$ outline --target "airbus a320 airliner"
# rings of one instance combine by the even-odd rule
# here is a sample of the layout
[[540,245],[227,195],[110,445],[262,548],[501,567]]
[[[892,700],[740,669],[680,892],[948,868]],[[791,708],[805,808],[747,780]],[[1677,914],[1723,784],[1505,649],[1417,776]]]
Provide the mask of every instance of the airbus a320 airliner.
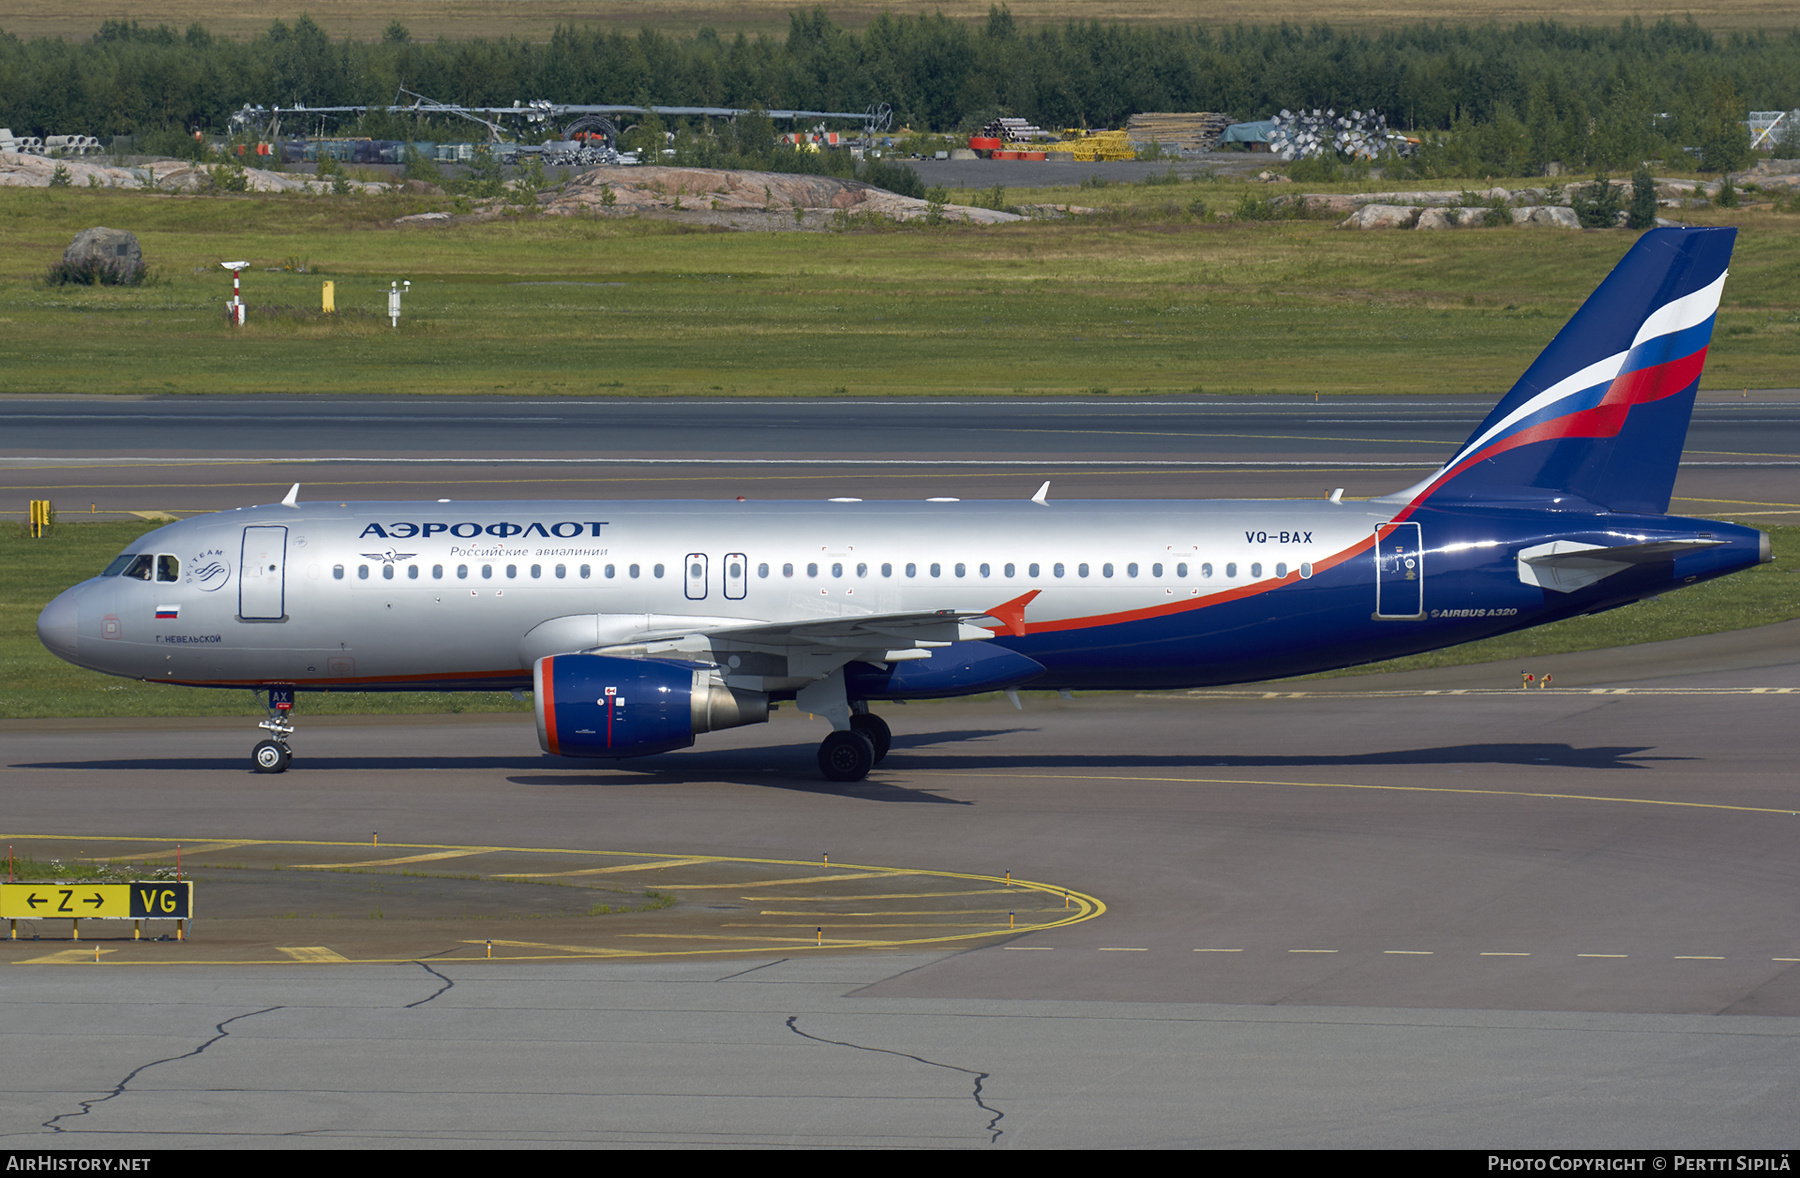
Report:
[[1614,608],[1771,560],[1768,535],[1745,527],[1666,514],[1734,241],[1734,229],[1663,229],[1646,232],[1462,447],[1429,478],[1399,493],[1366,501],[1052,501],[1045,492],[1013,502],[456,502],[301,504],[294,489],[282,503],[191,518],[146,534],[96,576],[57,596],[38,619],[43,645],[72,664],[145,681],[267,691],[269,714],[252,762],[261,773],[288,768],[296,691],[533,690],[540,747],[566,757],[631,758],[690,746],[699,733],[765,721],[780,700],[831,721],[817,758],[827,779],[860,781],[888,752],[889,731],[870,704],[1017,689],[1157,689],[1229,684],[1356,665]]

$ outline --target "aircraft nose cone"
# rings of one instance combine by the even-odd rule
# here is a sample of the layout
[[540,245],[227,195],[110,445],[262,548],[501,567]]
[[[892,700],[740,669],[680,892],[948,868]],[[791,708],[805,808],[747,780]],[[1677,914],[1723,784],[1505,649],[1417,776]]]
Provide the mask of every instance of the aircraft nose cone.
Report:
[[36,627],[41,643],[54,654],[67,661],[75,661],[78,639],[78,607],[73,591],[65,591],[53,600],[41,613]]

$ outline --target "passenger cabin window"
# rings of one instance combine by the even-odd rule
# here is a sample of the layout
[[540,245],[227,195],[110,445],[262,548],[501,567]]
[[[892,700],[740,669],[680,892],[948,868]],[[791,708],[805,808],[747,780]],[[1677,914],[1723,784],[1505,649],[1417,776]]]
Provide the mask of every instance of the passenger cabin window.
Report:
[[437,564],[432,567],[432,575],[433,579],[442,579],[444,575],[444,566]]
[[419,566],[408,565],[408,579],[419,579],[420,575]]
[[465,564],[461,564],[457,566],[456,575],[458,579],[467,579],[469,572],[469,567]]
[[333,567],[333,578],[337,580],[342,580],[345,576],[345,566],[340,564]]
[[665,566],[659,563],[653,566],[653,576],[659,579],[665,576]]
[[358,580],[364,580],[368,579],[369,573],[369,566],[365,565],[358,566]]
[[382,577],[389,580],[394,579],[395,573],[395,566],[391,565],[382,565]]

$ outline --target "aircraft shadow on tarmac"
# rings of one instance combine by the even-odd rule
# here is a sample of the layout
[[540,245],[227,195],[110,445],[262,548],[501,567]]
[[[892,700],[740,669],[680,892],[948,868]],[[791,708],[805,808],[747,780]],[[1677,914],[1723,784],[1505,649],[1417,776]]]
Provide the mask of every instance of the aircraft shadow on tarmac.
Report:
[[[1508,765],[1582,769],[1649,769],[1655,763],[1691,761],[1695,758],[1647,755],[1652,746],[1575,746],[1564,743],[1489,743],[1337,754],[1236,754],[1215,752],[1162,754],[1033,752],[1017,748],[989,753],[968,746],[967,741],[1014,735],[1022,729],[993,729],[896,736],[885,770],[957,770],[999,773],[1035,770],[1249,770],[1419,766]],[[587,786],[626,785],[642,782],[718,781],[815,792],[840,792],[843,788],[818,780],[812,744],[757,747],[691,751],[620,762],[594,761],[547,756],[430,756],[406,755],[302,757],[291,772],[435,770],[568,770],[574,771],[507,776],[515,784]],[[235,756],[70,760],[13,764],[18,769],[134,770],[138,771],[249,770],[245,757]],[[890,801],[950,801],[907,790],[894,790]],[[869,796],[869,785],[858,786],[859,796]]]

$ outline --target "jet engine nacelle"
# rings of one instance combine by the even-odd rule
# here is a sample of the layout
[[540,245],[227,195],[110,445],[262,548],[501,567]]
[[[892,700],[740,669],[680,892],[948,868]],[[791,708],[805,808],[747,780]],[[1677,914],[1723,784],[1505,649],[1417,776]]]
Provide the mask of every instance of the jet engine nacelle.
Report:
[[643,756],[692,746],[695,734],[766,721],[770,710],[766,693],[730,688],[712,666],[672,660],[639,660],[587,654],[564,654],[538,659],[534,665],[535,709],[540,746],[550,754],[578,757],[615,758]]

